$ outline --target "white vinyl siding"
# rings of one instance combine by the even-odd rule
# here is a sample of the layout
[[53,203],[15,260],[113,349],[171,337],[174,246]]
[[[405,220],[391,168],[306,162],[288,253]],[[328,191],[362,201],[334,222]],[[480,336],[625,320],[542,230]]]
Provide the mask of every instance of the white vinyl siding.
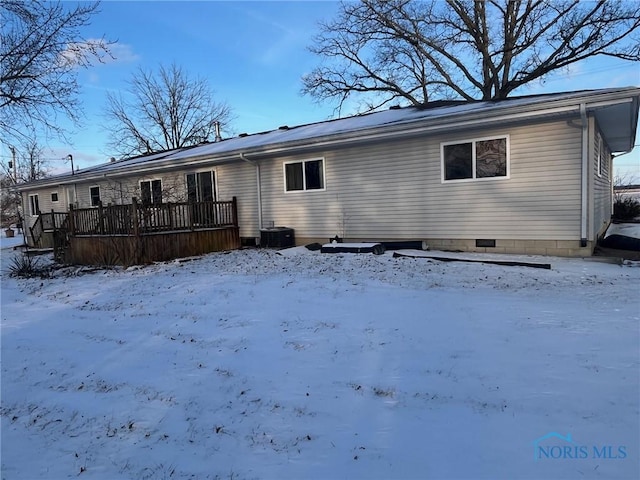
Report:
[[[471,239],[481,238],[579,240],[580,224],[580,131],[561,121],[537,125],[523,126],[410,139],[323,152],[325,160],[326,190],[315,195],[302,195],[294,202],[279,188],[270,188],[282,182],[282,162],[297,160],[292,156],[263,163],[263,212],[265,221],[294,228],[297,238],[330,238],[337,234],[346,238],[379,240],[392,239],[448,238]],[[441,143],[463,141],[472,138],[500,137],[507,133],[510,139],[510,180],[495,182],[441,182]]]
[[589,240],[596,240],[598,236],[608,224],[610,220],[612,212],[612,184],[610,172],[611,172],[611,154],[609,149],[603,139],[595,120],[591,119],[589,132],[592,140],[592,174],[590,180],[590,189],[593,200],[590,204],[590,209]]
[[[32,201],[30,197],[37,196],[37,200],[39,211],[49,213],[53,210],[57,212],[62,212],[67,211],[68,206],[64,197],[59,190],[47,189],[36,190],[23,196],[24,204],[26,208],[26,214],[30,216],[32,215]],[[53,200],[54,194],[57,194],[58,201]]]
[[[218,176],[218,192],[220,200],[231,200],[234,196],[237,197],[237,202],[240,236],[249,238],[250,237],[256,238],[260,236],[258,221],[258,211],[257,188],[256,167],[250,163],[242,161],[234,163],[217,166],[216,169]],[[282,177],[279,176],[277,185],[272,186],[282,192]],[[262,189],[263,193],[268,188],[263,179],[263,185]]]
[[[264,224],[295,228],[296,238],[329,239],[336,235],[350,239],[373,240],[398,239],[481,239],[580,240],[580,207],[581,131],[565,119],[536,125],[503,126],[493,129],[460,131],[393,141],[373,142],[347,148],[319,151],[315,154],[299,156],[293,155],[259,160],[262,190],[262,216]],[[509,137],[509,179],[497,181],[442,182],[441,144],[479,138],[496,138]],[[226,200],[237,197],[241,237],[259,237],[256,165],[239,160],[203,169],[215,171],[218,200]],[[99,185],[103,204],[128,204],[134,196],[140,199],[140,180],[162,179],[163,201],[186,201],[186,175],[189,169],[169,172],[149,172],[148,176],[135,176],[76,185],[78,207],[83,208],[90,206],[89,187]],[[324,189],[313,192],[286,192],[283,186],[283,165],[287,162],[299,162],[312,158],[323,158]]]

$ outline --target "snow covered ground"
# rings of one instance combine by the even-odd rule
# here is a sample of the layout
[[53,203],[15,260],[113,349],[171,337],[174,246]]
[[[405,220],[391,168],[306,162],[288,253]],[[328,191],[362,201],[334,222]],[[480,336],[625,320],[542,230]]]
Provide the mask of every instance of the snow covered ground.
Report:
[[[59,478],[116,479],[368,478],[532,478],[639,478],[640,266],[630,261],[621,266],[592,260],[520,257],[552,264],[552,270],[358,254],[323,254],[298,248],[284,251],[246,250],[135,268],[92,271],[73,267],[53,272],[52,278],[14,279],[6,274],[13,252],[9,239],[2,239],[2,314],[1,450],[2,479]],[[465,255],[476,260],[495,256]]]

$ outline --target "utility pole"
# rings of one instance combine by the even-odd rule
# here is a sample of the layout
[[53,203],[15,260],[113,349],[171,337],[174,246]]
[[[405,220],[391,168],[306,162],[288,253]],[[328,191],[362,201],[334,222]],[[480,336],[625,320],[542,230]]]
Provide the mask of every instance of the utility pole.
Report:
[[12,154],[12,161],[10,166],[12,166],[13,170],[13,177],[14,185],[17,184],[17,173],[16,156],[16,152],[15,147],[11,146],[9,146],[9,148]]
[[[14,189],[17,184],[17,170],[16,151],[15,147],[9,146],[12,156],[11,166],[13,170],[13,177]],[[16,223],[19,229],[18,232],[20,232],[20,228],[22,227],[21,223],[22,223],[20,216],[20,204],[23,202],[19,202],[15,201],[16,215]],[[19,197],[22,197],[21,193]]]

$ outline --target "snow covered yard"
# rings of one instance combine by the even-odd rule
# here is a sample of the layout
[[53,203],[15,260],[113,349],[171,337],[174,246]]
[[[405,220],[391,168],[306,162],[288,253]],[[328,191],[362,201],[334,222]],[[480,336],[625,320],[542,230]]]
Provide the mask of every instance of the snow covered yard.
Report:
[[245,250],[144,267],[90,272],[74,269],[57,270],[51,279],[9,279],[6,270],[14,251],[2,249],[2,478],[172,479],[317,478],[640,478],[639,352],[640,348],[640,266],[631,262],[619,265],[574,259],[545,258],[551,270],[368,255],[324,254],[298,249],[285,251]]

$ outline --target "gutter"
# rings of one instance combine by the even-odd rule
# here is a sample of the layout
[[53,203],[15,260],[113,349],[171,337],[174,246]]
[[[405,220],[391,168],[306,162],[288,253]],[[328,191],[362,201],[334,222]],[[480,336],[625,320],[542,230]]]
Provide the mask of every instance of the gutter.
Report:
[[259,163],[255,160],[250,160],[245,156],[244,152],[240,152],[239,155],[240,159],[255,166],[256,168],[257,195],[258,222],[258,226],[259,230],[262,229],[263,222],[262,217],[262,210],[261,187],[261,176],[260,167]]
[[588,197],[588,180],[589,174],[588,170],[589,166],[588,159],[588,122],[585,103],[581,103],[580,106],[581,128],[581,138],[582,142],[581,155],[581,234],[580,247],[586,247],[587,245]]

